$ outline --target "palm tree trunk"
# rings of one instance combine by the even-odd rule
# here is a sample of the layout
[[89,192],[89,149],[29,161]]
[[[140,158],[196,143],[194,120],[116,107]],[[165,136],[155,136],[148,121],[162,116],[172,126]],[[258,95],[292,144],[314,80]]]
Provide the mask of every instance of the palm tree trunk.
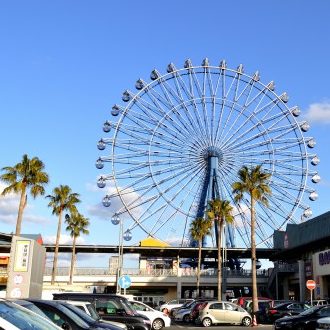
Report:
[[256,263],[256,253],[255,232],[255,203],[254,199],[251,193],[251,254],[252,276],[252,293],[253,311],[253,315],[254,319],[255,319],[257,311],[258,311],[258,303],[257,284]]
[[59,214],[59,218],[58,223],[57,233],[55,247],[54,255],[52,272],[51,281],[51,285],[54,285],[55,281],[55,274],[57,270],[57,265],[59,246],[60,236],[61,232],[62,214],[62,209]]
[[70,285],[73,284],[73,275],[75,263],[75,254],[76,240],[76,236],[73,236],[73,243],[72,250],[71,261],[70,270],[69,283]]
[[222,300],[222,258],[221,251],[222,241],[221,236],[222,226],[221,224],[222,220],[219,220],[218,223],[218,233],[217,231],[218,239],[218,270],[217,274],[218,290],[218,300]]
[[197,292],[197,297],[200,297],[200,280],[201,264],[201,254],[202,240],[199,240],[199,246],[198,259],[197,276],[197,284],[196,288]]
[[20,199],[18,212],[16,224],[15,234],[16,236],[20,236],[21,232],[22,218],[24,209],[26,205],[27,196],[26,193],[26,187],[23,185],[22,187]]

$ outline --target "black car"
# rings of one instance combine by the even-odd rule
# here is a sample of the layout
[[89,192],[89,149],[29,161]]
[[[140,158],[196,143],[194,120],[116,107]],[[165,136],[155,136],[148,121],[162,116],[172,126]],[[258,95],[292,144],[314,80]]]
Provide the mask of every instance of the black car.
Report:
[[33,303],[36,306],[54,323],[60,327],[64,329],[76,330],[95,329],[121,330],[121,328],[115,326],[104,322],[95,320],[91,317],[82,311],[78,308],[65,302],[61,301],[55,301],[35,299],[29,299],[28,301]]
[[124,297],[113,294],[81,293],[66,292],[60,293],[53,294],[53,300],[70,300],[87,301],[93,303],[101,319],[112,321],[120,322],[126,324],[128,330],[150,330],[151,326],[150,319],[143,315],[138,314],[131,306],[127,299]]
[[330,316],[330,305],[324,305],[322,306],[318,306],[312,307],[303,312],[298,315],[294,316],[290,316],[281,318],[275,321],[274,329],[279,330],[277,329],[286,330],[291,329],[300,330],[316,330],[317,320],[321,318]]
[[268,309],[267,313],[269,322],[274,322],[275,320],[285,316],[290,316],[297,315],[306,310],[310,308],[310,306],[304,303],[302,303],[294,301],[289,301],[291,302],[287,302],[277,305],[276,307],[272,307]]

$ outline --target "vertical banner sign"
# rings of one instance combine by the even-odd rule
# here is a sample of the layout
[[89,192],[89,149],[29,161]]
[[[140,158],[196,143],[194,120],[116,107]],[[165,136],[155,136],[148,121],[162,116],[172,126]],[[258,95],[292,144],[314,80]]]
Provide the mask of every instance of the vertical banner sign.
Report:
[[28,270],[28,263],[29,257],[31,240],[17,240],[16,245],[15,257],[14,264],[14,272],[27,272]]

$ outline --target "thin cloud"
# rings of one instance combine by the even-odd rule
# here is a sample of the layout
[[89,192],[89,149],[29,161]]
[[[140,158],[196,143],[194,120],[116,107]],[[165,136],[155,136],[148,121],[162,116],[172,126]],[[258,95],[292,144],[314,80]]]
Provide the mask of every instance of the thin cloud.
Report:
[[[112,184],[103,189],[103,196],[108,195],[115,196],[111,198],[111,204],[108,208],[103,206],[102,202],[92,205],[87,206],[87,211],[89,215],[97,217],[103,220],[109,220],[115,213],[119,211],[123,211],[124,213],[120,216],[123,218],[130,218],[127,212],[125,212],[125,208],[121,200],[117,195],[117,190]],[[123,198],[126,205],[131,205],[130,209],[134,208],[134,213],[137,217],[142,213],[142,209],[140,206],[136,206],[141,202],[141,198],[138,193],[135,192],[128,188],[127,191]],[[89,183],[89,189],[95,191],[92,187],[94,186]],[[100,191],[99,187],[97,191]]]
[[[70,235],[65,234],[61,234],[60,239],[60,244],[63,245],[67,245],[72,244],[73,239],[72,238]],[[54,236],[44,236],[43,239],[44,244],[55,244],[56,240],[56,235],[52,235]],[[84,244],[85,242],[84,238],[80,236],[78,238],[77,236],[76,244]]]
[[[0,222],[8,224],[15,224],[17,220],[17,216],[19,204],[20,195],[15,193],[10,193],[4,196],[0,196]],[[26,222],[38,224],[46,223],[50,221],[49,219],[44,217],[33,214],[33,206],[28,203],[24,211],[23,217],[23,221]],[[7,186],[0,182],[0,194],[5,188]]]
[[330,124],[330,102],[328,101],[323,101],[325,102],[318,103],[314,103],[310,105],[305,116],[308,121],[316,123]]

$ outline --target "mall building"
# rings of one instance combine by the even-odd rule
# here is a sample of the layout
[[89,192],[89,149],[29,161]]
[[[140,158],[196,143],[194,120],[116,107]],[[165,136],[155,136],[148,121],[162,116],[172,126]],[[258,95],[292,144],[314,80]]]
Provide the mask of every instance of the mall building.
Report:
[[313,291],[313,299],[322,299],[330,298],[330,211],[323,214],[305,222],[298,224],[288,224],[285,231],[275,231],[274,236],[274,248],[280,251],[273,254],[271,258],[275,265],[269,279],[269,288],[275,295],[278,299],[285,299],[289,298],[296,299],[301,301],[310,299],[310,292],[306,287],[306,280],[314,280],[317,286]]

